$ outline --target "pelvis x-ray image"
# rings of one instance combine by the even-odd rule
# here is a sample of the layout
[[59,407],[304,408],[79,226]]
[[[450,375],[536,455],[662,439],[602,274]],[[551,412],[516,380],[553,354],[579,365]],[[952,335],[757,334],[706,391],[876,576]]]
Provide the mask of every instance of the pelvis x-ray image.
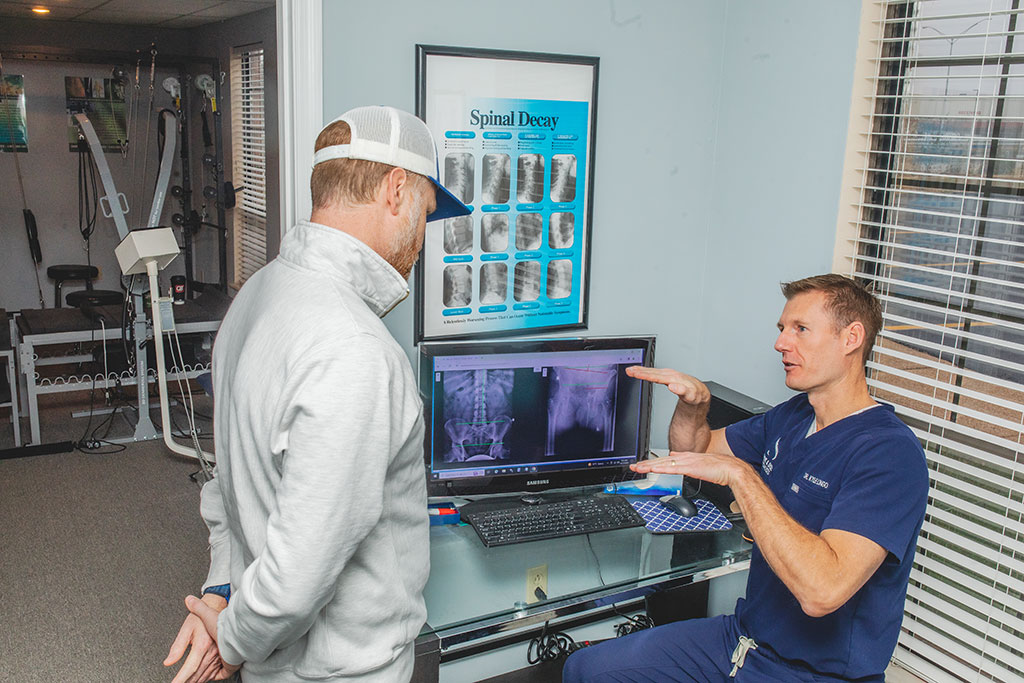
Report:
[[577,159],[576,155],[562,154],[557,154],[552,156],[551,167],[551,186],[550,199],[555,202],[570,202],[575,200],[576,192]]
[[614,450],[615,434],[615,411],[618,374],[616,366],[556,367],[551,370],[551,386],[548,402],[548,428],[546,450],[546,455],[586,452],[608,452]]
[[472,204],[474,191],[474,158],[471,153],[449,153],[445,159],[444,186],[465,204]]
[[509,226],[509,218],[507,214],[492,214],[483,215],[481,222],[481,249],[486,252],[503,252],[508,248]]
[[446,371],[443,381],[443,388],[446,414],[452,416],[444,423],[444,428],[451,441],[451,448],[443,455],[445,462],[459,462],[469,460],[498,460],[508,458],[509,449],[503,444],[503,439],[513,424],[509,403],[514,381],[514,370],[510,369],[494,370]]
[[572,246],[574,241],[575,215],[573,213],[557,212],[550,214],[549,222],[549,236],[548,243],[550,248],[557,249],[564,249]]
[[445,307],[459,307],[468,306],[472,297],[472,266],[463,264],[446,266],[443,273],[442,299]]
[[519,203],[536,203],[542,201],[544,194],[544,172],[545,164],[544,157],[540,154],[523,154],[518,157],[517,188],[517,198]]
[[515,265],[514,275],[513,294],[516,301],[533,301],[539,298],[540,286],[541,267],[539,261],[521,261]]
[[521,213],[516,216],[515,231],[515,242],[517,250],[534,250],[540,248],[542,242],[543,222],[542,215],[538,213]]
[[473,218],[471,215],[444,219],[443,248],[446,253],[453,254],[461,254],[471,252],[473,244]]
[[510,158],[508,154],[484,154],[483,159],[482,184],[482,203],[487,204],[503,204],[508,203],[510,195]]
[[569,297],[572,292],[572,261],[565,259],[549,261],[547,271],[547,297],[550,299],[557,299]]
[[483,264],[480,269],[479,298],[480,303],[486,305],[501,304],[506,300],[508,287],[508,269],[505,263],[492,262]]

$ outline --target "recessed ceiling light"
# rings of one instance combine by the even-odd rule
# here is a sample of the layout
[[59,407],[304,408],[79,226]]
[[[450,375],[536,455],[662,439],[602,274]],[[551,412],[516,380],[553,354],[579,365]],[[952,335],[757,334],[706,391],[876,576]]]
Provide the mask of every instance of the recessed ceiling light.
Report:
[[50,13],[50,9],[43,7],[33,7],[32,10],[34,13],[42,15]]

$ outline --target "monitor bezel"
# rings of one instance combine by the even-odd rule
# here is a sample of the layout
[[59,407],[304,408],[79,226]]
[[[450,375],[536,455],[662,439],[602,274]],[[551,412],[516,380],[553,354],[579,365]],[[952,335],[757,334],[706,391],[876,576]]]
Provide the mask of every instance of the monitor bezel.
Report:
[[[485,353],[515,353],[644,348],[644,366],[654,367],[655,338],[652,334],[631,336],[587,337],[570,337],[534,339],[423,342],[419,344],[418,383],[424,411],[424,471],[429,497],[456,497],[533,492],[593,486],[633,479],[637,476],[625,464],[606,467],[592,467],[539,474],[511,474],[438,481],[431,479],[431,451],[432,429],[431,398],[427,391],[433,382],[433,357]],[[650,382],[642,382],[640,400],[640,433],[637,460],[649,457],[651,411],[653,390]]]

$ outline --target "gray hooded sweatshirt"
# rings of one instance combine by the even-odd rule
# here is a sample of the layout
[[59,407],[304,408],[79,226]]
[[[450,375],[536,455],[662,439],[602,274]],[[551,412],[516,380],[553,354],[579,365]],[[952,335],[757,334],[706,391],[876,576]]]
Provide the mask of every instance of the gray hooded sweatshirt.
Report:
[[231,583],[231,601],[218,618],[219,650],[227,663],[242,663],[245,683],[308,681],[408,681],[412,673],[415,640],[427,616],[422,594],[429,572],[429,530],[424,473],[422,405],[408,358],[379,319],[409,294],[406,280],[376,252],[344,232],[302,221],[284,236],[279,256],[249,279],[233,302],[217,336],[213,356],[217,473],[202,491],[201,513],[210,530],[211,564],[205,586]]

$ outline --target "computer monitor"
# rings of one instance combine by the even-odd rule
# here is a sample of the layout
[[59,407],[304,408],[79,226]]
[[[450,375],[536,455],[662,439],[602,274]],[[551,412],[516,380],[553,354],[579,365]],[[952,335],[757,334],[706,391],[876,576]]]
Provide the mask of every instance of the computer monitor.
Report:
[[628,466],[648,456],[651,385],[629,377],[624,370],[632,365],[653,365],[655,341],[653,337],[599,337],[505,341],[424,343],[420,345],[419,382],[425,410],[425,462],[430,496],[522,492],[593,485],[633,478]]

